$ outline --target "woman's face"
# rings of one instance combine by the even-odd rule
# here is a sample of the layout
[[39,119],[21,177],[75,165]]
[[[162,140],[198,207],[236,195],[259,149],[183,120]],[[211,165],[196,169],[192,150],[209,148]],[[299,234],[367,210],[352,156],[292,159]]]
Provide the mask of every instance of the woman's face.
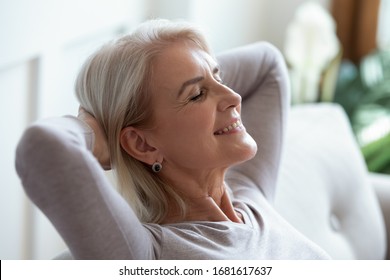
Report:
[[152,101],[154,120],[153,129],[147,132],[154,146],[158,149],[163,162],[164,170],[191,172],[190,174],[216,169],[225,169],[234,164],[250,159],[257,152],[257,146],[254,140],[246,131],[241,121],[240,115],[241,109],[241,97],[221,82],[220,75],[220,69],[212,57],[191,42],[178,42],[164,50],[154,62],[153,67]]

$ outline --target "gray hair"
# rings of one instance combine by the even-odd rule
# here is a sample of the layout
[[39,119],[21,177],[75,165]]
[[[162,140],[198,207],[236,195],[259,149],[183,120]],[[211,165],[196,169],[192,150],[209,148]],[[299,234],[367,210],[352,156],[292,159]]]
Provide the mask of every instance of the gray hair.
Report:
[[133,32],[107,44],[90,56],[84,64],[77,78],[75,86],[76,94],[81,106],[94,116],[103,129],[107,137],[112,167],[120,192],[132,207],[141,221],[146,222],[159,223],[166,217],[168,210],[168,203],[174,201],[184,216],[185,210],[185,205],[183,201],[173,188],[163,181],[151,171],[150,167],[132,157],[120,145],[120,133],[123,128],[130,126],[147,129],[153,122],[153,111],[150,107],[150,80],[152,76],[153,61],[162,51],[173,43],[182,40],[189,40],[193,42],[203,50],[210,54],[209,47],[202,33],[196,28],[188,23],[163,20],[151,20],[142,24]]

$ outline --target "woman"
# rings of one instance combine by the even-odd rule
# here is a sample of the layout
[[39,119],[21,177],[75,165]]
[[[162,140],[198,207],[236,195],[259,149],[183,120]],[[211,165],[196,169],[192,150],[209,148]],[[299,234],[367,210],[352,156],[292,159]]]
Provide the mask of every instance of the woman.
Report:
[[[66,117],[38,122],[27,130],[18,147],[16,165],[26,191],[30,197],[50,219],[66,242],[74,258],[82,259],[297,259],[327,258],[326,254],[287,224],[272,207],[288,103],[287,76],[281,55],[268,44],[258,43],[222,54],[217,62],[200,32],[188,24],[156,20],[144,23],[135,32],[105,46],[90,57],[79,74],[76,84],[76,92],[82,108],[78,117]],[[113,189],[101,167],[114,170],[122,196]]]

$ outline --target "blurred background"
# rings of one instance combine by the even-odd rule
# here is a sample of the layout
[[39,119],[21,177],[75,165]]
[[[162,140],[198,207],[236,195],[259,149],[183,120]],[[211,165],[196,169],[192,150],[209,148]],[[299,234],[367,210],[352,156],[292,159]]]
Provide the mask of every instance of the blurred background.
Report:
[[315,1],[293,0],[79,0],[0,0],[0,156],[0,259],[51,259],[65,248],[61,239],[49,222],[26,198],[14,168],[15,147],[24,129],[36,119],[77,113],[78,104],[74,96],[73,85],[75,77],[81,64],[92,51],[108,40],[127,32],[146,19],[153,18],[184,19],[197,23],[204,29],[213,49],[217,53],[226,49],[261,40],[269,41],[283,52],[290,71],[292,90],[292,106],[309,102],[337,102],[345,108],[370,170],[375,172],[390,173],[390,21],[390,0],[321,0]]

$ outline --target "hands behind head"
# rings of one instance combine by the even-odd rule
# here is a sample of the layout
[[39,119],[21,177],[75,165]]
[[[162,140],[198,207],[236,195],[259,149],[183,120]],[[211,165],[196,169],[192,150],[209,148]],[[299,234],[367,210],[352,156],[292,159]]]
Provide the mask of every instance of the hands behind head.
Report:
[[107,139],[106,135],[101,127],[95,118],[83,108],[79,106],[78,118],[84,122],[93,129],[95,136],[95,141],[93,149],[93,154],[99,162],[104,170],[110,170],[111,168],[110,156]]

